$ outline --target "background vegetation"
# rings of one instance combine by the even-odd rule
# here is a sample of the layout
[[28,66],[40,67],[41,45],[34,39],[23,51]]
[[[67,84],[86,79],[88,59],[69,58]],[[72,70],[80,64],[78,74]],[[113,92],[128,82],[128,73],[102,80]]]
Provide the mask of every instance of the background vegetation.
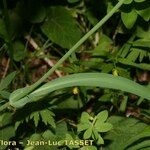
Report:
[[[45,80],[46,85],[41,87],[44,83],[37,86],[35,92],[26,94],[18,99],[15,96],[23,91],[11,94],[14,90],[30,86],[37,81],[52,67],[63,57],[66,52],[99,22],[105,15],[110,13],[112,9],[118,2],[117,0],[54,0],[53,1],[47,0],[1,0],[0,3],[0,98],[0,140],[13,141],[17,141],[17,145],[0,145],[1,149],[21,149],[30,150],[66,150],[70,149],[91,150],[101,149],[108,150],[146,150],[150,149],[150,129],[149,125],[150,121],[150,91],[149,87],[150,75],[150,0],[124,0],[122,5],[108,21],[91,36],[62,64]],[[72,145],[50,146],[26,146],[27,138],[33,141],[40,140],[62,140],[89,139],[94,140],[93,145],[89,146],[79,145]],[[62,86],[67,82],[75,82],[66,86]],[[77,76],[68,76],[66,75],[76,74]],[[19,100],[25,96],[25,100]],[[55,79],[66,76],[62,79]],[[54,79],[54,82],[48,82]],[[58,87],[55,87],[58,83]]]

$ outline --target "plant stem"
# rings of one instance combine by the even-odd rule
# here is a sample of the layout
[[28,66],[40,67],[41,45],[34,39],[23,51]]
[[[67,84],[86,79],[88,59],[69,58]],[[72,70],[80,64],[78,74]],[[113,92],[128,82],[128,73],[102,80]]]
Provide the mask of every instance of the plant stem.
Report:
[[73,52],[76,52],[74,51],[82,45],[80,44],[82,44],[97,30],[114,14],[123,4],[125,0],[120,0],[108,14],[100,21],[86,34],[67,52],[51,69],[40,79],[32,85],[28,87],[25,88],[17,93],[18,92],[16,92],[13,97],[12,95],[11,101],[17,101],[30,93],[34,90],[43,82],[60,66]]
[[86,34],[68,51],[53,67],[40,79],[35,83],[33,84],[35,88],[48,78],[62,63],[72,54],[75,50],[81,46],[81,44],[82,44],[97,30],[113,15],[117,10],[121,7],[125,0],[120,0],[112,10],[100,21]]

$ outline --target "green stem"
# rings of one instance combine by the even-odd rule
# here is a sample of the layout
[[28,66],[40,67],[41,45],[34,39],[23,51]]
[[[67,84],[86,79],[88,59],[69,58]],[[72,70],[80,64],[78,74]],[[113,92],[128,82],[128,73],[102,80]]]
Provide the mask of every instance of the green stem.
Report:
[[99,22],[86,34],[68,51],[53,67],[40,79],[35,83],[34,84],[34,88],[35,88],[41,84],[43,82],[62,64],[71,54],[85,42],[90,36],[104,24],[117,10],[121,7],[125,0],[120,0],[112,10]]
[[19,91],[17,91],[13,93],[11,98],[9,99],[13,99],[14,102],[14,98],[16,102],[17,101],[21,98],[22,98],[33,91],[34,90],[43,82],[60,66],[71,54],[77,50],[81,45],[82,44],[97,30],[114,14],[117,10],[121,7],[125,0],[120,0],[108,14],[100,21],[86,34],[67,52],[51,69],[40,79],[32,85],[28,87],[24,88],[24,90],[17,92]]

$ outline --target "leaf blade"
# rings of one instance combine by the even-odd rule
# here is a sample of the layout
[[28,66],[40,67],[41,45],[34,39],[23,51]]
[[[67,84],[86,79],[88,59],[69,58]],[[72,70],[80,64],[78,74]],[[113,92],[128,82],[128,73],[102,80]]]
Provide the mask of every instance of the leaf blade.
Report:
[[118,76],[114,76],[109,74],[103,73],[77,73],[79,74],[75,74],[59,78],[47,83],[40,88],[35,91],[27,96],[23,98],[18,101],[16,101],[10,97],[9,101],[11,105],[17,108],[22,107],[26,104],[31,102],[36,101],[40,99],[50,93],[56,90],[68,87],[77,86],[95,86],[103,88],[108,88],[113,89],[120,90],[131,93],[144,98],[150,100],[150,94],[149,89],[131,80]]
[[4,90],[6,87],[7,89],[7,87],[12,81],[16,75],[16,72],[13,72],[11,73],[3,79],[1,80],[0,85],[0,91]]
[[48,10],[48,16],[47,22],[46,22],[42,25],[41,29],[45,35],[55,43],[63,47],[64,48],[70,48],[80,39],[81,35],[80,31],[77,26],[75,21],[71,15],[70,14],[68,10],[63,7],[59,6],[55,7],[50,7]]

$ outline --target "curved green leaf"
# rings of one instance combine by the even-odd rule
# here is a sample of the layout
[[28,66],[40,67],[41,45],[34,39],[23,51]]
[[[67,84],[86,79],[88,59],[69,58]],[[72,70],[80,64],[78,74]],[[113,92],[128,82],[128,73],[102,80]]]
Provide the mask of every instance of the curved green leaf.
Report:
[[133,0],[127,0],[123,2],[125,3],[123,4],[129,4],[133,2]]
[[133,9],[132,11],[128,12],[122,12],[121,14],[121,18],[126,28],[131,29],[134,25],[137,19],[137,15],[138,16],[135,10]]
[[83,136],[85,140],[86,139],[89,139],[91,137],[92,133],[92,127],[89,128],[85,131]]
[[89,120],[91,116],[86,112],[83,112],[81,116],[81,122],[84,123],[89,123]]
[[44,97],[50,93],[56,90],[57,90],[68,87],[77,86],[94,86],[103,88],[107,88],[125,91],[126,92],[132,93],[139,96],[144,98],[150,100],[150,93],[149,89],[135,82],[125,78],[104,73],[79,73],[77,74],[70,75],[53,80],[51,82],[47,83],[41,87],[25,97],[17,101],[15,101],[14,97],[16,96],[13,94],[10,95],[10,97],[9,101],[11,106],[18,108],[22,107],[26,104],[30,102],[36,101]]
[[149,21],[150,17],[150,7],[149,7],[147,8],[146,8],[142,10],[138,10],[137,12],[145,21]]
[[96,116],[99,121],[100,119],[100,122],[105,122],[107,120],[108,116],[108,112],[109,111],[105,110],[103,111],[97,114],[99,115]]
[[146,0],[133,0],[136,2],[140,2],[138,3],[143,2]]
[[113,126],[109,123],[102,123],[98,121],[97,121],[95,125],[96,130],[99,132],[107,132],[113,128]]
[[1,91],[7,88],[8,86],[12,81],[15,77],[16,76],[16,72],[13,72],[11,73],[5,77],[5,78],[1,80],[0,85],[0,91]]
[[85,123],[83,124],[78,124],[77,127],[77,131],[80,132],[86,130],[91,127],[91,124],[89,123]]

